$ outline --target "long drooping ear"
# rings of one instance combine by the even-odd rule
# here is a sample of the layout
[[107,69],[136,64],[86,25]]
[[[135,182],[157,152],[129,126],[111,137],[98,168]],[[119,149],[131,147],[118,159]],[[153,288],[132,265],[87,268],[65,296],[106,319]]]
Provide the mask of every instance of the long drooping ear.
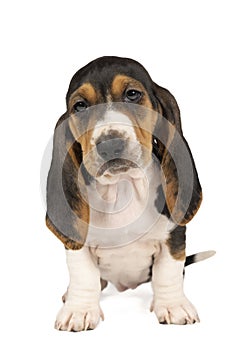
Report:
[[190,221],[196,213],[201,203],[202,197],[202,192],[195,165],[189,146],[183,135],[180,118],[180,112],[176,101],[169,91],[153,83],[153,93],[158,105],[159,115],[154,134],[157,145],[157,149],[156,154],[160,160],[163,173],[163,179],[162,183],[167,207],[172,218],[178,225],[184,225]]
[[54,134],[52,160],[47,181],[47,206],[46,223],[48,227],[64,244],[66,248],[73,249],[80,249],[85,242],[89,219],[89,208],[84,198],[85,196],[81,195],[82,191],[85,191],[85,185],[80,192],[80,187],[85,181],[80,170],[82,159],[82,155],[81,146],[74,139],[70,131],[68,123],[68,115],[64,114],[59,120],[56,126]]

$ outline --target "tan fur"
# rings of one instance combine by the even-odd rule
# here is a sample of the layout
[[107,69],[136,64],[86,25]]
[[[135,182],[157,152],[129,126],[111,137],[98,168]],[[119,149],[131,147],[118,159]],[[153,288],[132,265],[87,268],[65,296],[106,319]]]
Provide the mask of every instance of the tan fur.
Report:
[[[137,89],[143,93],[142,97],[138,104],[149,109],[147,115],[140,119],[126,111],[124,112],[130,119],[135,127],[134,127],[137,138],[139,142],[151,152],[152,148],[151,136],[153,132],[157,118],[157,113],[153,109],[153,107],[147,92],[144,86],[138,81],[130,77],[123,75],[116,75],[112,83],[111,90],[113,101],[121,101],[123,95],[126,89]],[[153,110],[153,112],[149,111]]]
[[71,110],[71,109],[76,102],[81,99],[84,99],[88,101],[91,105],[95,105],[97,102],[97,94],[94,87],[89,83],[85,83],[79,87],[70,97],[69,102],[69,110]]
[[65,236],[53,225],[48,216],[46,218],[46,224],[50,231],[53,232],[58,239],[61,240],[61,241],[67,249],[76,250],[81,249],[83,245],[83,244],[76,241],[74,241],[70,239],[66,236]]

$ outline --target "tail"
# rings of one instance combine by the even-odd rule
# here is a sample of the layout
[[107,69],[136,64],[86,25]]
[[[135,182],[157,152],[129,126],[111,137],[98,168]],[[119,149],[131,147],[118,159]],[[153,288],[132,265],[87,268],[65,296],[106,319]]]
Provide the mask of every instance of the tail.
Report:
[[207,259],[213,256],[216,252],[212,250],[208,251],[206,251],[194,254],[186,257],[185,266],[185,267],[191,264]]

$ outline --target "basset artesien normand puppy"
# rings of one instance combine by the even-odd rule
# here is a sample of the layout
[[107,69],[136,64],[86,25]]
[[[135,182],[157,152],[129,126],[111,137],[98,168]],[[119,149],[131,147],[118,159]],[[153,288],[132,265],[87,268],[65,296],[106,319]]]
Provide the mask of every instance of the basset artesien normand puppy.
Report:
[[175,99],[170,92],[154,83],[142,65],[131,59],[115,57],[102,57],[91,62],[76,73],[72,78],[66,98],[67,111],[58,121],[55,129],[52,160],[47,183],[47,208],[46,223],[48,227],[65,245],[67,261],[70,277],[70,283],[67,291],[63,298],[64,304],[57,316],[55,327],[60,330],[77,331],[94,329],[103,315],[99,302],[101,291],[109,282],[113,283],[119,291],[134,288],[143,283],[151,281],[153,290],[153,297],[151,308],[155,313],[160,323],[173,324],[191,324],[199,321],[197,312],[183,292],[183,280],[184,266],[210,256],[212,252],[186,257],[185,251],[186,225],[196,213],[202,201],[202,192],[192,155],[182,132],[179,109]]

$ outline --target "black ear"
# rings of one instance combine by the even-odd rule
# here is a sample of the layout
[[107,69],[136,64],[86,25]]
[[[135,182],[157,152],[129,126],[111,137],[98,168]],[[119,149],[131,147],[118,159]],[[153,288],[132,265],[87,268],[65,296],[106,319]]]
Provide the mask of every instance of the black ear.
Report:
[[66,248],[75,249],[80,249],[83,245],[86,238],[89,219],[89,208],[81,193],[86,190],[84,185],[82,192],[80,189],[84,181],[80,168],[82,160],[82,153],[81,146],[74,139],[70,131],[68,123],[68,115],[64,114],[59,120],[54,131],[53,150],[52,160],[47,181],[47,208],[46,223],[48,227],[64,244]]
[[153,93],[158,105],[159,115],[154,134],[157,147],[156,154],[160,161],[163,174],[163,178],[162,183],[167,207],[172,218],[178,225],[184,225],[191,220],[199,208],[202,198],[202,191],[195,165],[194,160],[187,142],[183,135],[181,124],[179,108],[175,99],[170,92],[154,83],[153,86]]

